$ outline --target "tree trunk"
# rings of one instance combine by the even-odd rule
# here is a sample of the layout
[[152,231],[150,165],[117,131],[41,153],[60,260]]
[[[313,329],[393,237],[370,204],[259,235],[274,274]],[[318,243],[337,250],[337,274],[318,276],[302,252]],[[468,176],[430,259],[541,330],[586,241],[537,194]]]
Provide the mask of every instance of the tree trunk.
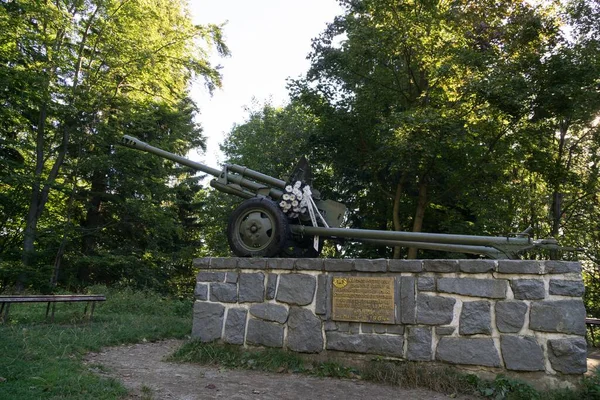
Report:
[[[399,213],[400,207],[400,202],[403,189],[404,179],[404,175],[396,186],[396,190],[394,198],[393,211],[393,225],[395,231],[401,231],[401,226]],[[393,253],[393,259],[400,259],[401,246],[395,246]]]
[[[413,232],[421,232],[427,203],[427,184],[424,180],[419,183],[419,190],[417,207],[413,224]],[[410,247],[408,251],[407,259],[417,259],[417,248]]]

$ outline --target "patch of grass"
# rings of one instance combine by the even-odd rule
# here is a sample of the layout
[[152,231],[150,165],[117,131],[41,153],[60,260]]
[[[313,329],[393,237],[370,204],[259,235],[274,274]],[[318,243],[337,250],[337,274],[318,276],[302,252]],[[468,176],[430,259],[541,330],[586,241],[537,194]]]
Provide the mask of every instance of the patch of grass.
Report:
[[170,361],[199,363],[199,364],[219,366],[225,368],[239,368],[281,373],[285,372],[304,373],[324,377],[357,377],[356,370],[334,362],[319,363],[315,362],[308,362],[300,355],[279,349],[264,349],[253,351],[247,351],[238,346],[209,343],[203,343],[199,341],[190,341],[177,350],[169,359]]
[[125,289],[118,291],[101,287],[89,288],[89,293],[106,294],[106,303],[98,303],[91,323],[83,318],[83,304],[57,304],[54,323],[44,322],[46,304],[15,304],[11,307],[8,324],[0,325],[0,377],[7,379],[0,383],[0,399],[116,399],[126,394],[125,389],[116,381],[99,377],[91,372],[98,369],[97,365],[85,367],[81,362],[82,356],[90,351],[97,351],[103,347],[126,343],[135,343],[145,340],[152,341],[169,337],[184,337],[190,333],[192,303],[166,299],[155,293]]

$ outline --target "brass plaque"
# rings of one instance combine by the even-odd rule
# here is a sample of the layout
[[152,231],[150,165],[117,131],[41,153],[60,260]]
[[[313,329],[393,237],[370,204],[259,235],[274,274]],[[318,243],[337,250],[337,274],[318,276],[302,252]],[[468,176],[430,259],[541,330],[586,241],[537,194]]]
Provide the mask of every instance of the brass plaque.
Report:
[[391,324],[395,324],[394,301],[394,277],[333,277],[332,304],[332,319],[340,321],[350,321],[376,323]]

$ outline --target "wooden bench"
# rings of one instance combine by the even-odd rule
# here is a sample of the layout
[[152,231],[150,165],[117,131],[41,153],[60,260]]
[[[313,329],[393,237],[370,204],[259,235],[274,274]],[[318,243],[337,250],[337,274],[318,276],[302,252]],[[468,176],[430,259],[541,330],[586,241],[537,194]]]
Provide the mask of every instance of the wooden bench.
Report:
[[11,303],[47,303],[46,314],[46,319],[50,310],[50,305],[52,304],[51,322],[54,322],[55,307],[57,302],[87,302],[83,315],[87,315],[88,306],[91,304],[91,309],[89,318],[92,319],[93,314],[96,302],[102,301],[106,301],[106,297],[103,295],[7,295],[0,295],[0,320],[4,324],[7,320]]
[[594,318],[587,318],[586,317],[585,322],[590,331],[591,341],[592,339],[592,346],[595,342],[594,335],[595,328],[600,325],[600,319]]

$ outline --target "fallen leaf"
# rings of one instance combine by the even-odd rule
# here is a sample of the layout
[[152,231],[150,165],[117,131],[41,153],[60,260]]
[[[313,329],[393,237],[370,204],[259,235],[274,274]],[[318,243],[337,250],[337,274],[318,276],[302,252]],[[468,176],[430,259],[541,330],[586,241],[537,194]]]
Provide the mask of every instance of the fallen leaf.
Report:
[[252,393],[255,394],[260,394],[261,392],[257,390],[253,390]]
[[5,382],[7,379],[3,377],[0,377],[0,383]]
[[212,389],[216,389],[216,385],[213,384],[209,384],[205,386],[205,388]]
[[283,367],[279,367],[276,371],[278,373],[282,373],[286,371],[286,368],[282,366]]

